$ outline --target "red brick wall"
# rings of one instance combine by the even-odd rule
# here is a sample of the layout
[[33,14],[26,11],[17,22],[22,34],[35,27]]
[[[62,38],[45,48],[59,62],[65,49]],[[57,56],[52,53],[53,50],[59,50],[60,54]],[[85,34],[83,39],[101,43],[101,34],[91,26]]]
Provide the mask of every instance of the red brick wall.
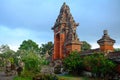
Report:
[[101,51],[105,52],[110,51],[114,51],[114,49],[112,45],[102,45],[104,46],[100,46]]

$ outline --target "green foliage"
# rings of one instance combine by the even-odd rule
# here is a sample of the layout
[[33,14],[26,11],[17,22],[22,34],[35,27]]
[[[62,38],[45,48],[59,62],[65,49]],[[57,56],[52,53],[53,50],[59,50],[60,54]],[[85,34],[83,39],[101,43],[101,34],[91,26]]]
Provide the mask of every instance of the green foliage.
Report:
[[0,53],[4,53],[10,50],[10,47],[7,45],[1,45],[0,48]]
[[0,48],[0,61],[1,65],[0,66],[5,66],[5,62],[8,60],[12,62],[10,63],[14,63],[14,61],[13,57],[15,53],[14,51],[10,49],[8,45],[1,45]]
[[75,51],[71,53],[70,52],[69,56],[66,57],[63,61],[64,67],[70,71],[71,72],[79,73],[80,72],[83,70],[83,58],[81,58],[80,54],[77,52]]
[[25,51],[23,50],[28,51],[32,51],[36,53],[39,53],[40,49],[39,50],[38,43],[37,45],[34,41],[30,40],[26,40],[28,41],[24,40],[20,46],[19,49],[20,50]]
[[[3,67],[4,66],[4,62],[0,56],[0,67]],[[1,70],[1,69],[0,68],[0,70]]]
[[114,51],[117,52],[115,51],[120,51],[120,48],[115,48]]
[[47,53],[51,55],[52,53],[52,49],[54,44],[51,42],[47,42],[49,43],[43,44],[42,45],[40,48],[40,54],[47,54],[45,53],[49,52]]
[[111,72],[114,68],[115,67],[115,63],[111,62],[113,61],[108,60],[106,56],[103,55],[105,54],[99,53],[94,53],[93,55],[85,56],[84,59],[84,65],[86,68],[94,73],[99,74],[104,74],[111,73]]
[[35,74],[40,72],[41,68],[41,66],[46,65],[50,64],[49,63],[46,59],[44,55],[36,54],[37,53],[38,53],[40,49],[39,49],[37,44],[31,40],[27,40],[29,41],[23,41],[23,42],[20,46],[19,50],[16,52],[15,56],[15,60],[14,60],[17,64],[19,60],[22,60],[24,63],[25,64],[24,69],[21,75],[22,76],[26,75],[25,76],[25,77],[34,76]]
[[0,55],[1,53],[0,57],[4,58],[5,59],[9,59],[7,58],[13,57],[13,55],[15,52],[14,51],[10,49],[8,45],[1,45],[0,48]]
[[82,72],[81,71],[86,69],[87,70],[91,71],[93,73],[98,74],[96,75],[100,74],[107,75],[105,74],[112,73],[113,69],[115,68],[116,64],[110,60],[105,56],[104,55],[103,53],[94,53],[94,54],[82,57],[81,57],[79,53],[75,52],[72,52],[69,56],[64,59],[63,61],[65,68],[72,72],[76,72],[78,75],[78,72]]
[[30,53],[28,54],[22,58],[22,59],[25,64],[25,69],[29,71],[29,70],[31,71],[34,70],[32,71],[36,71],[40,70],[39,63],[40,65],[40,61],[38,55],[33,53]]
[[11,57],[7,59],[13,64],[14,63],[14,59],[15,58]]
[[81,51],[82,50],[83,51],[90,50],[91,49],[91,45],[85,41],[82,41]]
[[31,51],[27,51],[23,50],[25,51],[19,51],[19,55],[16,55],[21,57],[17,60],[22,60],[24,63],[25,64],[24,69],[21,75],[21,76],[28,77],[26,76],[30,77],[28,76],[34,76],[34,74],[39,73],[41,69],[41,68],[43,65],[47,65],[48,63],[48,62],[44,56],[43,55],[35,54],[35,53]]
[[40,58],[40,64],[43,65],[48,65],[49,63],[49,62],[44,55],[40,55],[39,58],[40,56],[39,60]]

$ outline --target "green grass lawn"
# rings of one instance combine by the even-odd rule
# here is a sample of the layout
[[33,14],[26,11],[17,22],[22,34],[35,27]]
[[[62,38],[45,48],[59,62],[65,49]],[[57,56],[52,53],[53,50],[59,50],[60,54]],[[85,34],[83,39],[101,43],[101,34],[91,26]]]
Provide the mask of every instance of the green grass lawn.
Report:
[[28,77],[21,77],[17,76],[13,78],[15,79],[13,80],[32,80],[32,78]]
[[[64,75],[66,76],[58,76],[59,80],[91,80],[85,77],[81,77],[68,75]],[[21,77],[17,76],[13,79],[16,80],[32,80],[32,78],[28,77]]]
[[79,77],[70,77],[62,76],[58,78],[61,80],[83,80],[83,78]]
[[60,80],[90,80],[88,78],[84,77],[74,76],[70,75],[67,75],[63,76],[58,76]]

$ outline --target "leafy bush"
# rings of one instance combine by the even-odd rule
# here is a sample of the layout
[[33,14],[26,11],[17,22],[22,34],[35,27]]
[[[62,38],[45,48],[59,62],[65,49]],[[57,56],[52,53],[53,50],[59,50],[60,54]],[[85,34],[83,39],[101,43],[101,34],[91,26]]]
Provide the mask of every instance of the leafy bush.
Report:
[[31,53],[29,54],[23,58],[23,62],[25,63],[25,70],[36,72],[38,72],[40,69],[39,63],[40,65],[39,57],[35,54]]
[[71,53],[63,60],[63,64],[65,68],[69,70],[70,73],[73,73],[74,71],[74,74],[80,74],[82,71],[84,67],[83,66],[83,59],[78,52],[75,51]]
[[45,57],[30,51],[24,51],[24,54],[20,55],[21,57],[21,59],[23,62],[25,64],[21,75],[25,76],[23,75],[28,76],[33,76],[38,73],[40,72],[42,66],[44,65],[48,65],[48,62],[45,58]]
[[113,69],[115,68],[116,64],[110,60],[105,56],[104,55],[103,53],[94,53],[94,54],[87,56],[84,57],[84,63],[85,67],[91,71],[93,73],[94,73],[99,77],[100,74],[107,75],[105,74],[113,73]]
[[71,54],[63,60],[64,66],[65,68],[69,70],[69,72],[73,73],[74,71],[74,74],[80,74],[80,72],[82,72],[84,70],[88,70],[97,75],[98,76],[102,74],[103,75],[105,75],[113,73],[114,67],[115,69],[116,64],[110,60],[105,56],[104,55],[103,53],[95,53],[91,55],[87,56],[81,57],[79,53],[75,52],[71,52],[73,53],[69,53]]

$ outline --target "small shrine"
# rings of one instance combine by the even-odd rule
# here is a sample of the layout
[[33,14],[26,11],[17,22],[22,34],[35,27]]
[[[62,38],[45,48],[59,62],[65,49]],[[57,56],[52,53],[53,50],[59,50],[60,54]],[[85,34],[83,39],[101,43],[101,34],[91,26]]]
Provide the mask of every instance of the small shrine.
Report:
[[114,50],[113,46],[115,42],[115,40],[109,37],[111,36],[108,35],[108,31],[106,30],[104,30],[103,33],[104,33],[101,39],[96,42],[100,45],[100,50],[106,53],[113,52]]

